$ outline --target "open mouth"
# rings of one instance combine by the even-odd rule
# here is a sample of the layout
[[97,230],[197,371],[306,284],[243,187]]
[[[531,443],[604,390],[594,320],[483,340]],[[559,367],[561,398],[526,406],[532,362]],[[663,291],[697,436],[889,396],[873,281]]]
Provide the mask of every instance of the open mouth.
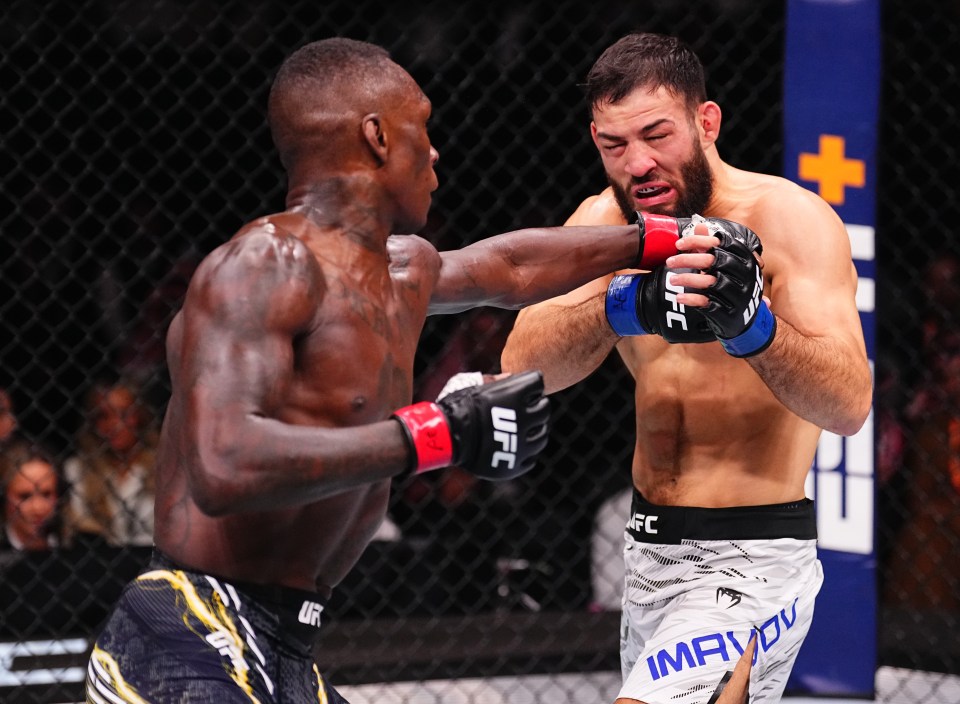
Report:
[[637,199],[643,199],[655,197],[663,194],[670,190],[668,186],[648,186],[635,189],[634,194]]

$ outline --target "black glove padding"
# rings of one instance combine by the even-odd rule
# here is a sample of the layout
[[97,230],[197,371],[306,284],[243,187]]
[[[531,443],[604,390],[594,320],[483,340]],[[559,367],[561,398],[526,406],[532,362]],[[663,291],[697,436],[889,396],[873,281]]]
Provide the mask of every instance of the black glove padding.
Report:
[[512,479],[525,473],[534,467],[537,456],[546,446],[548,440],[549,418],[549,401],[545,395],[542,374],[538,371],[527,371],[493,382],[456,391],[437,401],[447,419],[453,442],[453,463],[484,479],[493,480]]
[[656,268],[648,274],[640,284],[637,297],[637,314],[642,325],[653,334],[661,335],[669,343],[698,343],[715,341],[716,337],[703,316],[697,309],[678,303],[675,297],[685,289],[668,283],[668,279],[671,274],[693,272],[693,269],[670,269],[662,266]]
[[688,288],[686,292],[702,294],[709,299],[708,305],[699,309],[717,337],[727,339],[739,336],[751,325],[761,302],[764,284],[761,265],[757,255],[762,254],[762,245],[757,235],[744,225],[727,220],[712,218],[706,220],[710,232],[720,240],[721,244],[711,250],[715,257],[714,264],[703,272],[716,277],[716,283],[705,289]]

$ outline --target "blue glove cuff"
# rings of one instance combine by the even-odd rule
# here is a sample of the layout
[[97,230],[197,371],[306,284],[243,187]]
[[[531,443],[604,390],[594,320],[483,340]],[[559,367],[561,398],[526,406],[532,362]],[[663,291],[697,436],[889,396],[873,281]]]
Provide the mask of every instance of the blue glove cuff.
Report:
[[773,341],[776,330],[776,318],[762,299],[752,322],[744,332],[733,338],[728,339],[718,338],[721,344],[727,353],[734,357],[742,358],[752,356],[765,350]]
[[608,322],[613,330],[620,336],[643,335],[649,334],[641,324],[637,314],[637,295],[640,284],[643,278],[643,274],[630,274],[628,275],[618,275],[613,278],[608,287],[605,299],[605,312]]

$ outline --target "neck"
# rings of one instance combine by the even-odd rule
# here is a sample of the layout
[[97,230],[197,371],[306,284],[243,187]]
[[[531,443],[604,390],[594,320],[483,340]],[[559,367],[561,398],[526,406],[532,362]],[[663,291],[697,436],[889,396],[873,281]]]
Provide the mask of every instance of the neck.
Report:
[[388,209],[384,207],[383,191],[367,176],[338,176],[319,180],[298,183],[292,180],[286,200],[287,211],[297,213],[321,230],[344,236],[366,248],[382,251],[393,228],[392,222],[387,215]]

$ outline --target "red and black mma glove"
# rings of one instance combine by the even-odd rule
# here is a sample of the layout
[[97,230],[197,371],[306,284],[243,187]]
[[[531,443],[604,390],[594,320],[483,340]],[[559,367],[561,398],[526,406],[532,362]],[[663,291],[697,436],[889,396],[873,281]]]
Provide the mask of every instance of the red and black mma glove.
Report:
[[669,273],[691,271],[684,269],[667,269],[663,266],[667,258],[677,253],[676,243],[686,230],[693,226],[694,220],[635,211],[635,222],[639,228],[639,249],[636,268],[649,270],[648,274],[621,275],[614,277],[609,286],[605,301],[605,313],[610,326],[619,336],[632,336],[652,334],[660,335],[669,343],[698,343],[715,341],[716,337],[698,311],[676,302],[676,295],[684,289],[668,283]]
[[663,266],[656,266],[649,274],[632,274],[615,276],[608,286],[605,301],[605,314],[611,327],[619,336],[659,335],[671,343],[699,343],[716,341],[716,336],[698,310],[678,303],[675,296],[685,290],[668,282],[670,274],[691,271],[687,269],[668,269]]
[[634,268],[652,271],[656,267],[664,264],[667,258],[678,253],[676,246],[677,240],[692,230],[694,225],[705,220],[708,223],[717,219],[689,218],[677,218],[669,216],[635,211],[635,222],[639,228],[639,248],[637,262]]
[[763,299],[764,284],[761,264],[757,255],[762,254],[762,245],[757,235],[750,229],[736,222],[711,217],[706,221],[711,233],[720,240],[720,245],[711,250],[715,257],[714,264],[703,272],[716,276],[716,283],[705,289],[686,289],[691,293],[700,293],[710,300],[700,311],[728,354],[740,358],[753,356],[767,349],[776,335],[776,319]]
[[486,384],[454,391],[436,402],[421,402],[396,410],[392,417],[399,421],[411,446],[414,462],[410,472],[416,474],[447,466],[459,466],[481,478],[491,480],[505,480],[517,477],[532,469],[538,455],[546,446],[548,438],[549,414],[549,401],[544,394],[543,378],[539,371],[528,371]]

